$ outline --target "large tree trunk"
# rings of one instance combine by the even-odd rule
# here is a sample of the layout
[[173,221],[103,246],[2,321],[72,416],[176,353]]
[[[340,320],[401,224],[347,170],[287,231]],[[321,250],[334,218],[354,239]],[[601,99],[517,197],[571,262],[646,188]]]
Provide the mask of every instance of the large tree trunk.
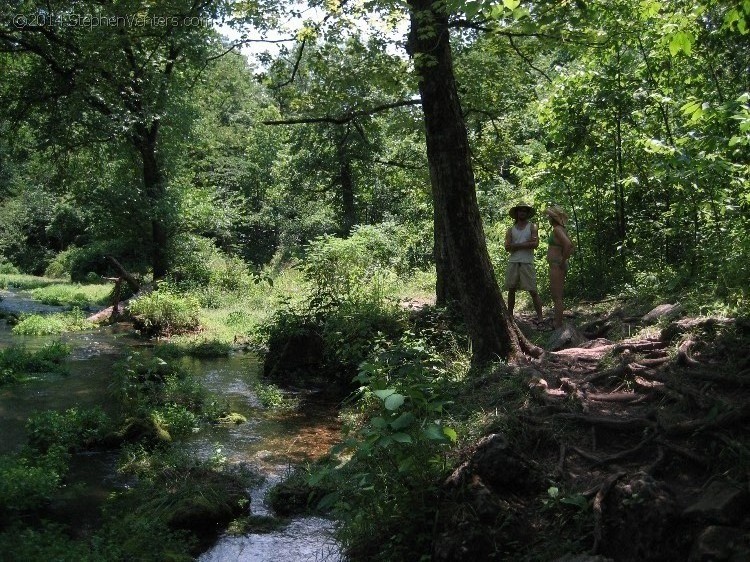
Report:
[[339,147],[339,163],[340,171],[339,178],[341,191],[342,205],[342,218],[341,231],[344,236],[348,236],[356,222],[356,214],[354,188],[354,183],[349,159],[343,147]]
[[462,311],[473,346],[473,364],[482,364],[497,358],[506,359],[520,350],[513,321],[509,316],[496,281],[487,249],[476,197],[474,174],[471,166],[467,133],[461,110],[452,66],[447,15],[440,7],[442,3],[436,0],[409,0],[411,23],[409,48],[419,74],[419,84],[425,121],[427,150],[436,216],[444,239],[449,268],[459,294]]
[[460,292],[454,279],[448,257],[446,234],[441,213],[438,210],[437,206],[433,204],[434,242],[433,254],[436,266],[436,305],[445,307],[451,303],[456,303],[460,302]]
[[166,192],[163,178],[156,153],[156,142],[159,125],[157,121],[149,127],[143,127],[136,136],[134,140],[142,160],[144,189],[150,204],[152,244],[151,255],[154,280],[161,279],[168,273],[167,252],[168,237],[164,214],[163,205]]

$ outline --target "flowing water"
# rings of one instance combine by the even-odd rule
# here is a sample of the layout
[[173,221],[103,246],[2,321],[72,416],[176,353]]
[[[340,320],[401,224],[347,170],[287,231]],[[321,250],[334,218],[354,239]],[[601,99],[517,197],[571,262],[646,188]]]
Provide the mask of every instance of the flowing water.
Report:
[[[251,514],[256,515],[273,515],[264,501],[265,492],[288,473],[292,465],[317,458],[326,452],[339,436],[334,407],[313,395],[301,395],[301,407],[294,412],[276,413],[263,409],[253,389],[253,383],[258,380],[260,367],[258,358],[251,354],[237,354],[225,358],[202,360],[187,358],[183,360],[210,392],[229,402],[230,410],[246,416],[248,423],[229,426],[216,426],[200,432],[183,445],[194,454],[204,458],[214,455],[218,448],[229,463],[249,466],[265,477],[262,485],[249,491]],[[63,341],[73,349],[68,364],[69,375],[43,377],[21,384],[0,389],[0,455],[16,452],[25,443],[25,423],[33,413],[47,410],[63,411],[69,408],[107,407],[109,386],[114,365],[135,349],[148,350],[149,345],[134,335],[128,326],[112,326],[60,336],[30,337],[13,335],[5,322],[0,321],[0,349],[19,344],[33,351],[53,341]],[[292,518],[284,528],[265,533],[221,537],[213,547],[198,558],[200,562],[265,562],[340,561],[339,548],[331,536],[332,521],[315,517]],[[69,478],[78,485],[72,486],[53,511],[62,521],[75,512],[82,534],[98,524],[100,507],[110,492],[125,485],[116,471],[117,456],[115,452],[91,452],[74,456]],[[15,292],[1,291],[0,311],[48,313],[60,311],[59,307],[40,305]]]

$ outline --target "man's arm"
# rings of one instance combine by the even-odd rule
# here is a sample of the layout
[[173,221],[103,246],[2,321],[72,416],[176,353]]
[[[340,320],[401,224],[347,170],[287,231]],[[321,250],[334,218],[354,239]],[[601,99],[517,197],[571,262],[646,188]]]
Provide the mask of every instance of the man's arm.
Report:
[[516,250],[515,246],[512,242],[511,235],[511,228],[508,228],[506,231],[504,246],[505,250],[512,253],[512,252]]

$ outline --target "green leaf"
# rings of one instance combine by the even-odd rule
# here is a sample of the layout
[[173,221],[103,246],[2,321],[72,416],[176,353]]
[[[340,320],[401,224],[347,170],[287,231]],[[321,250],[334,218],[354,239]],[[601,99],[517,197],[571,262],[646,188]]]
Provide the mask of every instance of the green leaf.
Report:
[[377,417],[373,418],[370,423],[371,423],[371,426],[377,429],[382,430],[387,428],[388,426],[388,422],[382,417]]
[[520,0],[503,0],[503,4],[508,10],[512,11],[516,9],[520,4]]
[[444,427],[443,429],[443,433],[451,442],[455,443],[457,439],[457,432],[453,429],[448,427]]
[[695,38],[692,34],[682,31],[676,33],[671,39],[669,45],[669,49],[672,56],[676,56],[678,53],[683,52],[687,55],[691,55],[692,48]]
[[385,400],[396,392],[395,389],[386,389],[382,390],[377,390],[372,393],[374,394],[382,400]]
[[385,408],[392,411],[396,410],[404,403],[405,397],[400,394],[392,394],[386,398],[384,402]]
[[467,2],[464,6],[464,11],[468,20],[470,20],[479,12],[481,8],[481,4],[478,2],[471,1],[473,2]]
[[412,443],[412,438],[407,434],[405,433],[399,432],[391,435],[392,439],[397,442],[402,443]]
[[323,498],[321,498],[316,507],[321,510],[326,510],[330,508],[334,505],[339,501],[339,492],[337,491],[326,494]]
[[427,439],[435,441],[445,441],[446,437],[441,426],[435,424],[431,424],[423,430],[423,433]]
[[410,426],[416,419],[414,415],[410,412],[405,412],[393,421],[390,424],[391,428],[398,431]]

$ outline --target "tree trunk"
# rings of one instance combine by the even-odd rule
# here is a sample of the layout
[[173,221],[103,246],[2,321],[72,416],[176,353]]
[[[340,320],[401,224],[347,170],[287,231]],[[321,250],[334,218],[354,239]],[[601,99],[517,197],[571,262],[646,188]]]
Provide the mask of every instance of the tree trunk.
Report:
[[445,230],[441,214],[438,211],[437,206],[433,205],[434,239],[434,247],[433,251],[436,268],[436,305],[444,307],[453,302],[460,303],[460,292],[453,277],[447,253],[447,243]]
[[509,316],[494,275],[487,248],[476,197],[474,174],[471,166],[467,133],[458,97],[452,65],[447,14],[439,8],[443,4],[436,0],[409,0],[411,27],[409,38],[409,48],[419,75],[419,85],[425,122],[427,151],[436,217],[436,237],[444,235],[446,256],[455,285],[459,293],[462,312],[472,344],[473,352],[472,363],[478,365],[499,358],[506,359],[518,352],[520,348],[513,321]]
[[345,237],[349,235],[353,227],[356,223],[356,216],[354,188],[350,162],[343,147],[339,147],[339,158],[340,174],[339,178],[341,190],[342,204],[342,222],[341,227],[342,233]]
[[150,206],[152,243],[151,254],[154,281],[162,278],[168,273],[167,252],[168,237],[163,207],[166,191],[156,152],[156,142],[159,126],[159,122],[155,122],[149,127],[143,127],[136,136],[134,141],[141,156],[143,168],[143,176],[144,190],[148,198]]

